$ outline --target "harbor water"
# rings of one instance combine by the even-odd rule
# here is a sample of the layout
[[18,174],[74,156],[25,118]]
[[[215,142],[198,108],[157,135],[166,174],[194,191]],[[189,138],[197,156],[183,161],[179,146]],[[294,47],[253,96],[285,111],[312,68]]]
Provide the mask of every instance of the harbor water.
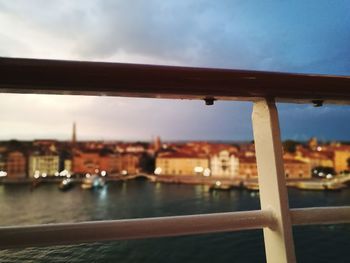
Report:
[[[210,192],[206,186],[194,185],[170,184],[154,183],[144,180],[132,180],[125,182],[110,182],[104,188],[91,191],[82,189],[78,186],[66,192],[60,192],[56,184],[42,184],[32,192],[28,185],[0,185],[0,226],[74,222],[180,215],[236,211],[260,209],[258,193],[245,190],[217,191]],[[118,241],[76,245],[33,248],[0,250],[0,262],[150,262],[154,263],[161,262],[265,262],[263,235],[261,230],[253,230],[228,233],[169,238],[156,238],[144,240]],[[350,224],[294,227],[293,231],[298,262],[350,262]],[[290,207],[331,206],[350,205],[350,188],[337,192],[289,190]]]

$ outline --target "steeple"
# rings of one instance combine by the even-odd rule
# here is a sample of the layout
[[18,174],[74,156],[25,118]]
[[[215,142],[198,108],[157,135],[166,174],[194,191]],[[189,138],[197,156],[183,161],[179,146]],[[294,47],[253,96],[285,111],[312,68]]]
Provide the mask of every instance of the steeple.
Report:
[[72,144],[75,145],[76,143],[76,124],[74,121],[73,125],[72,140]]
[[161,148],[162,147],[161,145],[161,141],[160,136],[157,136],[154,141],[154,148],[157,153]]

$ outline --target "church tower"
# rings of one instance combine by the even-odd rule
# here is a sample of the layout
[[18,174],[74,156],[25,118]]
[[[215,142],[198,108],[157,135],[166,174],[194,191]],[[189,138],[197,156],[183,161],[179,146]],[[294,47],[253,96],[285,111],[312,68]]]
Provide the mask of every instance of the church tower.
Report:
[[76,135],[76,124],[74,121],[73,125],[72,140],[72,144],[75,145],[76,143],[76,138],[77,140]]
[[157,153],[162,147],[160,136],[157,136],[154,141],[154,148]]

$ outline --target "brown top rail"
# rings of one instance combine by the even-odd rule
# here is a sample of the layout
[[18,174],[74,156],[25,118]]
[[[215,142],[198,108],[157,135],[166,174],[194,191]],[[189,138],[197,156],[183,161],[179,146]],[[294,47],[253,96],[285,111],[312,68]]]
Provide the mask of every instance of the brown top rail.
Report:
[[257,98],[274,98],[279,101],[294,102],[309,102],[313,100],[322,100],[332,103],[346,103],[350,98],[350,76],[338,76],[268,72],[244,70],[220,69],[168,66],[114,63],[52,60],[15,58],[8,58],[0,57],[0,92],[7,93],[30,93],[100,95],[135,97],[195,99],[213,98],[227,100],[253,100]]

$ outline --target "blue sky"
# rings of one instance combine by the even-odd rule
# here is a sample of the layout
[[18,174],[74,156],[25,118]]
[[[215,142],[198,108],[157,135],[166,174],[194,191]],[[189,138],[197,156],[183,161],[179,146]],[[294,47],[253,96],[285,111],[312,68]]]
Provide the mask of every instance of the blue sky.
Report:
[[[129,1],[43,1],[0,1],[0,56],[105,61],[210,67],[343,75],[350,75],[350,6],[348,1],[236,1],[190,1],[139,0]],[[252,136],[250,116],[252,103],[234,102],[217,102],[213,107],[206,107],[202,101],[177,101],[100,97],[0,94],[2,115],[0,139],[15,138],[19,139],[48,138],[69,139],[73,120],[78,123],[78,136],[83,139],[113,139],[148,140],[157,135],[169,140],[187,139],[234,140],[250,140]],[[283,138],[305,140],[313,135],[323,139],[350,140],[350,114],[348,106],[326,106],[314,109],[311,105],[278,105]]]

